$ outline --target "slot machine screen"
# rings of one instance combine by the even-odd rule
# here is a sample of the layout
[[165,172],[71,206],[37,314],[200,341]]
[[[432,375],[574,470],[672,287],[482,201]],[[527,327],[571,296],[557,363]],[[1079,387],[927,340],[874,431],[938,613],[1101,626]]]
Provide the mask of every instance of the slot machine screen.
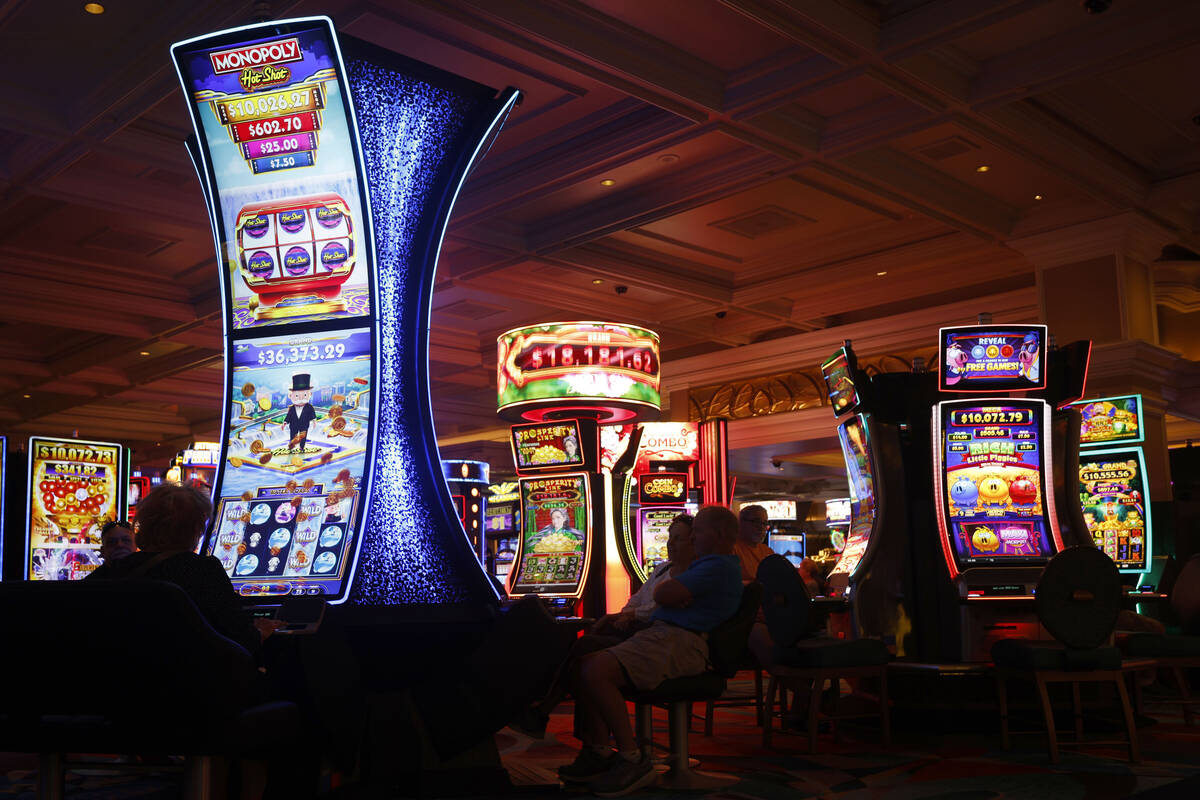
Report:
[[124,471],[124,449],[120,444],[32,437],[29,441],[29,497],[25,572],[27,580],[76,580],[84,578],[100,564],[101,529],[105,523],[121,519],[128,486]]
[[667,544],[670,524],[680,514],[685,512],[683,506],[673,507],[659,507],[643,508],[638,510],[639,551],[644,569],[648,575],[660,564],[668,560]]
[[825,507],[826,511],[826,527],[833,526],[849,525],[851,518],[851,500],[848,498],[838,498],[826,501]]
[[1044,388],[1046,384],[1046,348],[1047,328],[1043,325],[978,325],[940,329],[939,390],[949,392],[1009,392]]
[[1096,545],[1108,555],[1122,572],[1142,573],[1147,570],[1147,559],[1151,543],[1151,516],[1144,460],[1141,448],[1110,448],[1083,452],[1080,456],[1080,495],[1084,521]]
[[560,475],[520,479],[522,523],[521,540],[509,590],[510,595],[536,594],[577,597],[581,595],[588,568],[589,540],[591,532],[589,479],[587,474]]
[[984,402],[961,401],[939,405],[941,503],[950,545],[959,568],[983,565],[1043,563],[1055,553],[1047,514],[1043,447],[1048,438],[1045,430],[1047,405],[1040,401]]
[[346,82],[329,22],[316,19],[290,22],[285,33],[247,41],[235,30],[216,45],[211,37],[179,43],[172,50],[201,144],[202,168],[214,195],[219,246],[226,259],[225,277],[232,305],[231,332],[284,324],[367,317],[370,313],[368,278],[371,272],[365,239],[365,195],[358,178],[358,146]]
[[836,416],[849,412],[859,405],[860,400],[854,379],[851,357],[847,349],[843,347],[832,357],[821,365],[821,369],[830,403]]
[[851,521],[839,559],[830,574],[830,579],[838,575],[852,575],[867,550],[874,525],[876,510],[876,497],[874,487],[875,466],[873,462],[869,438],[869,424],[865,415],[858,415],[847,420],[838,427],[839,438],[846,465],[851,494]]
[[1141,394],[1080,401],[1070,405],[1080,410],[1082,419],[1080,445],[1084,447],[1101,444],[1116,443],[1129,444],[1144,441],[1144,423],[1142,409]]
[[227,446],[207,552],[222,562],[236,590],[246,597],[303,594],[338,595],[353,557],[370,432],[370,331],[364,328],[295,335],[281,334],[234,342]]
[[805,556],[805,536],[801,534],[771,534],[768,538],[768,545],[775,553],[783,556],[794,566],[799,567]]
[[511,429],[511,441],[517,470],[523,472],[562,468],[566,469],[583,467],[586,462],[587,443],[583,440],[579,423],[573,419],[551,422],[513,425]]

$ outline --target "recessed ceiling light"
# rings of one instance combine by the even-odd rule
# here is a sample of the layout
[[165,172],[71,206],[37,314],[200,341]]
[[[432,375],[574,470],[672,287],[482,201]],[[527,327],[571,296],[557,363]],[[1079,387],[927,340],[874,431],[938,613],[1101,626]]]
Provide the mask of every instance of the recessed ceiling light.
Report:
[[149,356],[150,352],[145,350],[141,350],[139,354],[141,356]]
[[1043,195],[1039,194],[1034,195],[1034,201],[1039,201],[1043,199]]
[[975,168],[978,173],[984,173],[990,170],[990,165],[980,165]]
[[90,3],[85,3],[83,7],[86,12],[93,15],[99,15],[105,13],[105,8],[101,3],[89,2]]
[[876,275],[880,277],[888,275],[887,271],[879,271],[875,273],[877,274]]
[[610,187],[616,185],[616,180],[609,178],[607,178],[600,181],[600,185],[606,187]]
[[667,164],[672,164],[677,162],[681,159],[677,154],[671,153],[667,153],[659,156],[658,159],[660,163]]
[[26,394],[23,394],[23,398],[28,399],[32,398],[31,397],[31,394]]
[[593,285],[599,285],[603,283],[603,279],[596,278],[591,281]]

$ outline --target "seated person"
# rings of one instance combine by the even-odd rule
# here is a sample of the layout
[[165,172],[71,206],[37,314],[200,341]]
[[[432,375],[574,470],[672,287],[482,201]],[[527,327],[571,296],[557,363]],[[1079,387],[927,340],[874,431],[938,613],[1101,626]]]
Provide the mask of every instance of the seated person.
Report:
[[677,576],[689,567],[694,558],[692,536],[693,517],[680,513],[669,526],[667,548],[668,560],[657,566],[639,590],[632,595],[620,612],[603,616],[593,626],[590,632],[576,640],[545,697],[532,707],[522,712],[510,723],[510,727],[536,738],[543,738],[552,711],[568,696],[567,679],[578,660],[589,654],[614,645],[651,624],[651,615],[659,607],[654,598],[655,589],[664,581]]
[[798,570],[800,576],[804,583],[810,598],[819,596],[824,593],[824,585],[823,574],[816,562],[810,558],[804,558],[799,565]]
[[668,529],[667,553],[668,559],[654,568],[644,584],[631,596],[620,612],[605,615],[596,622],[591,632],[600,635],[614,635],[624,638],[641,628],[649,626],[653,612],[657,609],[658,605],[654,599],[654,593],[658,585],[666,579],[675,577],[689,567],[693,560],[692,526],[693,518],[687,514],[679,514],[672,521]]
[[[668,679],[700,674],[708,668],[707,633],[736,613],[742,597],[740,566],[732,552],[738,529],[737,519],[727,508],[707,505],[696,515],[693,525],[694,562],[677,576],[661,582],[653,595],[659,607],[651,616],[652,624],[617,645],[585,657],[572,677],[576,701],[576,726],[584,747],[573,763],[559,768],[559,777],[571,783],[590,783],[593,791],[605,797],[624,794],[651,783],[656,777],[652,762],[641,759],[621,689],[652,690]],[[616,740],[617,752],[609,750],[609,734]]]
[[770,526],[766,509],[758,505],[746,505],[741,508],[738,517],[738,535],[733,552],[741,563],[741,579],[744,584],[755,580],[759,563],[774,552],[764,541],[767,532]]
[[104,563],[121,559],[135,552],[136,548],[134,531],[132,525],[123,519],[119,521],[109,521],[102,527],[100,555]]
[[217,632],[241,645],[258,658],[262,640],[275,626],[272,621],[254,622],[243,608],[222,565],[215,557],[197,555],[195,551],[204,533],[212,508],[209,497],[193,487],[164,483],[147,494],[138,506],[136,541],[139,551],[105,563],[88,575],[87,580],[154,579],[176,584],[190,597],[200,612]]

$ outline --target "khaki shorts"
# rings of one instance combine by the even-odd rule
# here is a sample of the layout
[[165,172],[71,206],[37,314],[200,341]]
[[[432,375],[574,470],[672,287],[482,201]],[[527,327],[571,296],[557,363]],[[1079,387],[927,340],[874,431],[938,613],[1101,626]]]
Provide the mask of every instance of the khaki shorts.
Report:
[[636,689],[647,691],[652,690],[667,679],[696,675],[705,672],[708,667],[708,644],[703,636],[689,630],[660,621],[655,621],[651,626],[638,632],[628,639],[607,649],[619,662]]

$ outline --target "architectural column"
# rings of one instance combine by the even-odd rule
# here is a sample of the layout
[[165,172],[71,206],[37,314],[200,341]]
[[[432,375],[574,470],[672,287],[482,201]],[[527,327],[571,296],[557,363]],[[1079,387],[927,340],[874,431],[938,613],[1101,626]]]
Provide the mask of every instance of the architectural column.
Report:
[[1130,212],[1008,241],[1007,245],[1026,256],[1034,265],[1041,317],[1058,344],[1089,338],[1094,342],[1085,398],[1138,393],[1144,398],[1145,448],[1150,496],[1159,502],[1172,499],[1165,418],[1181,360],[1179,354],[1161,346],[1153,263],[1172,238],[1169,232],[1141,214]]

